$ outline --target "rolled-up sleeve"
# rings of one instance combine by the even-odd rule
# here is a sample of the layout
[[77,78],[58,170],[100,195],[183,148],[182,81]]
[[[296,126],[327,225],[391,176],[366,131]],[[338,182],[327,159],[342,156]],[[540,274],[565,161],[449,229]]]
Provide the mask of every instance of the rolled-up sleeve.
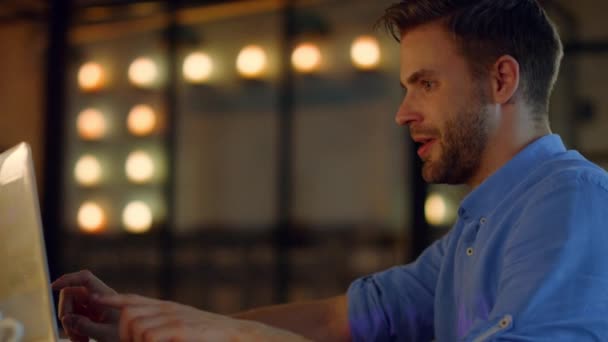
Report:
[[545,187],[546,191],[532,195],[528,205],[506,242],[496,300],[487,321],[476,322],[465,341],[608,341],[608,189],[588,175],[568,175]]
[[408,265],[394,267],[385,271],[361,278],[353,282],[348,290],[349,323],[353,341],[430,341],[434,335],[433,329],[434,303],[435,291],[439,272],[447,244],[449,234],[436,241],[424,251],[416,261]]

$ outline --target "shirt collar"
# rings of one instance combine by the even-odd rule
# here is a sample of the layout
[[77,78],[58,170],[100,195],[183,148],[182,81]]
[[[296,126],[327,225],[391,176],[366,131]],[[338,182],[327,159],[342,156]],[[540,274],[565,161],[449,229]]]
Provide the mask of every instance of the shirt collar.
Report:
[[458,211],[459,217],[466,220],[471,219],[476,219],[484,215],[491,211],[496,207],[498,200],[502,198],[517,184],[537,166],[546,161],[556,154],[566,152],[566,149],[559,135],[553,134],[541,137],[527,146],[514,157],[465,197]]

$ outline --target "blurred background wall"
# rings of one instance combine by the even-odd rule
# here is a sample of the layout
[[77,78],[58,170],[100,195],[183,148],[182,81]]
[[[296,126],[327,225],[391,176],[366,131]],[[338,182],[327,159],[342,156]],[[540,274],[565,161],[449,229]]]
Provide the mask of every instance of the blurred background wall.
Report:
[[[179,300],[205,309],[227,313],[282,301],[318,298],[343,293],[353,278],[412,260],[421,249],[448,229],[466,188],[422,185],[405,130],[395,127],[393,117],[402,96],[398,83],[398,44],[371,26],[392,1],[318,0],[292,2],[288,9],[281,1],[71,1],[15,1],[0,2],[0,110],[0,145],[3,149],[25,140],[32,144],[41,188],[51,270],[54,275],[87,267],[118,290]],[[567,51],[551,107],[552,129],[593,161],[608,168],[608,102],[605,95],[608,85],[608,32],[601,16],[608,8],[604,1],[543,1],[543,5],[559,27]],[[236,71],[236,60],[245,47],[254,44],[266,51],[267,65],[261,74],[244,76]],[[363,69],[351,61],[352,44],[363,35],[377,44],[381,56],[377,65]],[[317,69],[305,73],[292,69],[292,51],[302,43],[314,44],[322,57]],[[206,54],[195,59],[194,78],[209,57],[213,66],[209,79],[192,80],[183,74],[184,64],[194,51]]]

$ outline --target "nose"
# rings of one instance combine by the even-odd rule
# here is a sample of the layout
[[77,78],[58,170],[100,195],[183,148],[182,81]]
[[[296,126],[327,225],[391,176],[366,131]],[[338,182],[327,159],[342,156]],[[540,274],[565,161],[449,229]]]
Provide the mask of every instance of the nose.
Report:
[[408,126],[414,124],[423,122],[423,117],[420,112],[413,109],[410,103],[412,101],[408,101],[408,96],[406,95],[403,100],[395,116],[395,121],[397,125],[402,126]]

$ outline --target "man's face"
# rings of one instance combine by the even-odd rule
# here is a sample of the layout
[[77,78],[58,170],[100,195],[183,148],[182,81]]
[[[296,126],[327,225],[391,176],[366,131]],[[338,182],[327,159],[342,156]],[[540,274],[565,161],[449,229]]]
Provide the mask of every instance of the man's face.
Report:
[[401,38],[401,83],[407,91],[395,119],[399,125],[408,125],[413,140],[419,145],[418,154],[423,162],[422,175],[426,182],[433,183],[462,184],[469,182],[479,168],[489,135],[488,100],[486,85],[472,76],[469,65],[459,52],[456,43],[448,32],[438,23],[431,23],[406,32]]

